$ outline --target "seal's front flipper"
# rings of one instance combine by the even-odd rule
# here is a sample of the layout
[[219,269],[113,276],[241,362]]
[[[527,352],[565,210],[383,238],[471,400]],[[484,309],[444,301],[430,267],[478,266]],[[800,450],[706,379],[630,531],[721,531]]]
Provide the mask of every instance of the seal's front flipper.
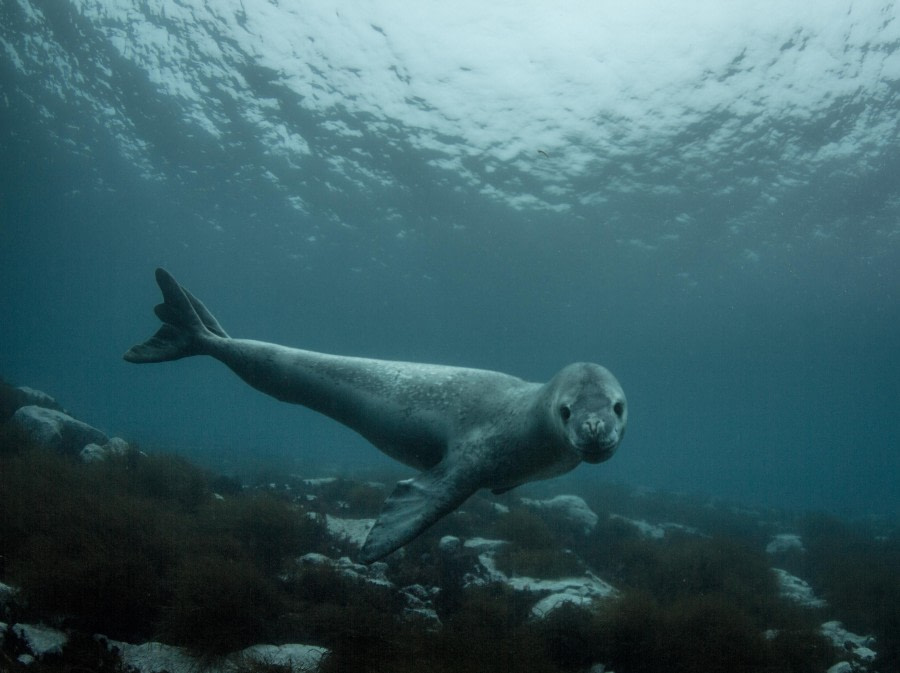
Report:
[[125,353],[124,360],[135,363],[162,362],[198,354],[200,339],[211,334],[222,337],[228,336],[206,307],[186,289],[179,285],[172,275],[160,267],[156,271],[156,279],[163,295],[164,302],[155,307],[155,314],[164,323],[150,339],[134,346]]
[[451,470],[441,463],[415,478],[399,482],[385,503],[360,552],[360,559],[365,563],[371,563],[380,559],[412,540],[441,518],[455,509],[477,490],[477,486],[468,484],[459,470]]

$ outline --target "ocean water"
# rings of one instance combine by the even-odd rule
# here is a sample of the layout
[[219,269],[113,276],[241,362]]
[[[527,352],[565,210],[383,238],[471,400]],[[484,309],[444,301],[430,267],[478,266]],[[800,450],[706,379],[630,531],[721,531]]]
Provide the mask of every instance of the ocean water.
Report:
[[755,506],[824,510],[855,516],[898,516],[900,504],[900,11],[893,1],[586,2],[365,2],[6,0],[0,14],[0,377],[48,391],[83,420],[149,448],[180,451],[226,471],[252,462],[282,464],[307,474],[385,467],[391,462],[351,432],[313,413],[263,397],[217,363],[199,358],[141,368],[124,362],[121,353],[156,330],[154,267],[163,266],[205,302],[230,334],[327,352],[497,369],[531,380],[546,380],[567,363],[586,359],[608,366],[623,383],[630,405],[628,434],[614,459],[599,466],[583,465],[566,478],[589,484],[610,482],[703,494]]

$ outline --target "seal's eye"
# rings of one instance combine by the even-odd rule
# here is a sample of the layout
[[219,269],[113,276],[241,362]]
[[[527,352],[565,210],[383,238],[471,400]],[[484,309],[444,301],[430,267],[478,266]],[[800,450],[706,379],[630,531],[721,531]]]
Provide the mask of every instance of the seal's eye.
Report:
[[560,408],[560,415],[563,421],[568,421],[571,416],[571,408],[567,405],[562,405]]
[[624,404],[620,401],[613,404],[613,410],[617,417],[621,418],[623,414],[624,410]]

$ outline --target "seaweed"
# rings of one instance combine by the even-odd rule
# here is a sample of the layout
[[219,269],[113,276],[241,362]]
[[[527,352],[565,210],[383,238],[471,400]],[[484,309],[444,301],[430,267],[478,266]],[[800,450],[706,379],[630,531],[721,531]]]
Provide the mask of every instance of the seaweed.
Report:
[[365,671],[372,663],[389,659],[404,646],[402,625],[396,617],[402,609],[402,602],[398,594],[386,587],[376,586],[346,575],[326,565],[312,565],[298,568],[284,585],[290,606],[280,623],[280,638],[297,638],[304,642],[326,646],[331,650],[325,670],[344,670]]
[[98,463],[95,469],[106,472],[105,476],[107,480],[124,479],[123,488],[133,496],[148,499],[186,513],[195,512],[203,503],[207,502],[211,494],[209,473],[195,466],[182,457],[166,453],[153,453],[143,456],[136,451],[132,451],[123,457],[117,457]]
[[763,622],[778,600],[778,590],[765,555],[738,539],[671,533],[661,540],[643,536],[630,524],[612,518],[597,526],[587,549],[582,550],[584,558],[598,572],[623,587],[646,590],[661,602],[670,602],[686,596],[700,596],[722,593],[736,603],[746,606]]
[[239,555],[231,560],[216,554],[197,558],[184,558],[174,576],[175,582],[171,604],[165,608],[159,626],[161,638],[170,644],[182,645],[205,657],[223,655],[259,642],[267,635],[267,626],[281,611],[282,603],[275,586],[249,558]]
[[851,631],[871,633],[876,637],[878,656],[875,664],[879,670],[900,670],[900,539],[897,535],[884,535],[862,522],[850,523],[825,514],[812,514],[804,518],[801,526],[807,550],[806,569],[811,583],[827,600],[834,618],[840,619]]
[[333,508],[338,504],[341,516],[356,517],[373,517],[380,511],[387,493],[383,487],[369,483],[364,483],[344,478],[340,478],[317,487],[316,492],[320,506]]
[[542,642],[536,638],[528,623],[531,601],[528,596],[499,583],[471,589],[466,595],[458,611],[447,620],[443,629],[432,637],[425,650],[425,665],[417,670],[462,671],[507,670],[524,672],[558,670],[548,656]]
[[495,559],[498,569],[509,575],[515,575],[551,579],[583,574],[585,568],[577,556],[567,550],[543,517],[524,508],[515,508],[504,516],[499,517],[492,527],[494,535],[509,542],[496,553]]
[[114,635],[148,634],[166,596],[164,575],[176,556],[176,522],[168,513],[144,501],[133,499],[98,480],[96,472],[61,456],[37,449],[3,459],[0,469],[5,477],[0,482],[0,508],[5,513],[0,524],[0,553],[8,558],[8,575],[19,585],[31,609],[66,617],[82,628],[102,630]]
[[133,454],[97,464],[85,464],[43,449],[23,445],[19,450],[0,454],[0,555],[4,580],[21,587],[20,618],[34,617],[125,640],[161,636],[167,641],[217,653],[259,633],[278,614],[274,575],[296,555],[321,549],[328,538],[323,526],[288,503],[264,494],[242,494],[224,501],[212,497],[205,473],[177,457]]
[[[833,652],[822,636],[812,629],[790,633],[767,640],[757,627],[752,617],[722,594],[710,595],[684,595],[667,604],[662,603],[645,591],[630,591],[617,600],[607,603],[597,616],[597,634],[602,644],[600,655],[602,660],[610,663],[617,671],[655,673],[687,673],[697,671],[732,673],[744,671],[765,671],[773,673],[810,673],[823,670],[833,659]],[[786,650],[798,646],[792,655],[786,657]]]
[[25,452],[31,449],[37,448],[37,446],[30,437],[25,429],[16,424],[7,423],[0,425],[0,456]]
[[[583,671],[600,662],[622,672],[755,671],[804,673],[825,670],[835,659],[833,648],[818,632],[819,612],[800,608],[780,597],[757,531],[744,534],[744,518],[692,512],[691,521],[716,520],[717,532],[710,536],[668,532],[662,540],[645,537],[629,522],[604,516],[589,535],[561,524],[557,515],[517,507],[500,516],[489,499],[474,497],[461,512],[446,518],[390,559],[386,576],[398,586],[417,584],[442,589],[433,602],[443,625],[440,629],[404,615],[404,595],[392,586],[375,584],[326,564],[299,564],[296,558],[308,552],[334,553],[336,546],[312,508],[366,516],[381,502],[383,488],[340,480],[319,487],[320,500],[307,509],[294,490],[242,489],[236,480],[224,481],[176,456],[133,453],[90,465],[33,446],[5,424],[0,433],[0,578],[23,589],[13,619],[39,619],[84,633],[101,632],[124,641],[151,637],[184,646],[208,660],[258,642],[307,642],[331,649],[322,671],[482,671]],[[896,576],[900,555],[896,536],[878,540],[870,531],[825,517],[808,517],[801,525],[809,552],[794,559],[850,629],[877,634],[880,670],[896,670],[900,637],[900,585]],[[465,586],[475,558],[474,552],[441,553],[438,543],[442,535],[486,534],[510,541],[496,553],[497,566],[509,573],[547,578],[582,573],[586,567],[614,583],[622,593],[589,606],[563,605],[537,621],[530,614],[536,596],[501,585]],[[627,509],[663,512],[664,498],[623,502]],[[691,502],[682,499],[678,506],[687,517]],[[83,641],[76,649],[89,657],[89,649]]]
[[570,603],[564,603],[540,621],[530,625],[534,638],[541,643],[546,657],[560,668],[566,670],[588,670],[593,664],[603,660],[604,652],[598,631],[597,610],[587,608]]

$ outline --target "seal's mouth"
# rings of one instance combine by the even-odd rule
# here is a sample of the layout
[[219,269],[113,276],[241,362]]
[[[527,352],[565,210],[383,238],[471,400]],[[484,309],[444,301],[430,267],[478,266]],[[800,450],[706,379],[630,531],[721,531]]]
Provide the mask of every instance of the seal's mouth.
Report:
[[612,452],[582,452],[582,460],[587,463],[592,464],[597,464],[605,461],[612,457]]
[[615,451],[616,447],[616,442],[609,445],[594,445],[581,448],[581,456],[583,461],[590,464],[595,464],[603,462],[611,458]]

